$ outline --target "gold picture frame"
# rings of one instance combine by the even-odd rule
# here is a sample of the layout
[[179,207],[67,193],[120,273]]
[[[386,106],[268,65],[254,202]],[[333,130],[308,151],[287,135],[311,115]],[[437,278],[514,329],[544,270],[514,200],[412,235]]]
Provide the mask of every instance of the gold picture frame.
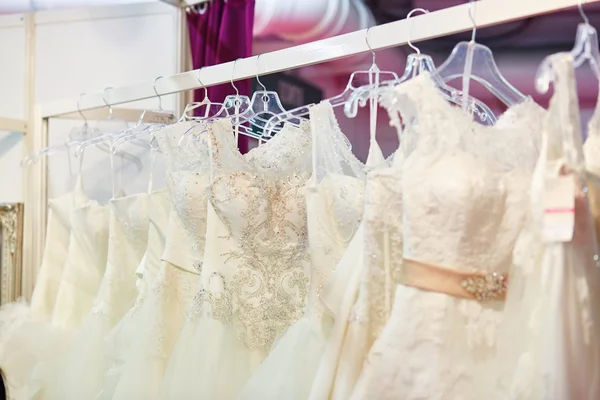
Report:
[[16,300],[21,296],[22,278],[22,254],[23,232],[23,203],[0,203],[0,305],[12,302]]

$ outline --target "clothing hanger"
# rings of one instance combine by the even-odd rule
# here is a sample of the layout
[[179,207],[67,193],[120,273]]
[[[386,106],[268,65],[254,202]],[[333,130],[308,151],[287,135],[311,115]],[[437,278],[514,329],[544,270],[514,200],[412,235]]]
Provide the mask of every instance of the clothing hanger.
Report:
[[[241,116],[234,125],[242,129],[250,130],[251,133],[255,133],[251,128],[242,124],[248,123],[252,126],[258,128],[262,136],[265,126],[272,117],[286,111],[281,102],[277,92],[268,90],[260,80],[259,75],[260,69],[260,65],[259,61],[262,54],[257,55],[257,67],[256,80],[263,90],[259,90],[254,92],[250,101],[250,108],[245,112]],[[280,131],[280,126],[275,129]]]
[[496,65],[492,51],[486,46],[475,42],[476,29],[476,25],[472,9],[475,2],[471,0],[469,10],[469,16],[473,24],[472,38],[469,42],[464,41],[457,44],[448,58],[436,71],[437,75],[446,83],[458,78],[462,78],[462,96],[464,100],[462,104],[463,109],[467,108],[469,103],[466,100],[469,94],[469,90],[470,80],[473,79],[481,84],[505,104],[508,108],[525,100],[526,96],[521,93],[505,79]]
[[[353,94],[351,101],[347,102],[344,109],[347,116],[352,117],[356,117],[358,110],[358,106],[364,106],[371,90],[375,90],[379,93],[389,88],[397,85],[423,73],[429,73],[437,87],[447,101],[457,105],[462,105],[462,96],[460,96],[460,91],[447,85],[435,72],[435,66],[431,57],[421,53],[420,49],[411,42],[411,25],[407,23],[408,27],[408,34],[407,45],[416,52],[408,55],[404,74],[397,79],[383,82],[379,88],[374,89],[367,85],[360,88]],[[469,110],[481,123],[492,125],[496,123],[496,118],[492,111],[481,101],[469,96]],[[408,13],[406,18],[407,22],[415,12],[429,13],[428,10],[421,8],[415,8]]]
[[[107,131],[102,132],[102,134],[88,140],[82,141],[77,147],[75,154],[76,157],[81,158],[86,148],[92,145],[106,145],[108,142],[108,152],[112,155],[116,155],[123,159],[133,162],[137,167],[139,172],[143,171],[143,167],[140,159],[133,155],[120,151],[113,153],[112,148],[113,140],[117,138],[124,130],[113,131],[108,129],[108,124],[104,124]],[[103,100],[108,108],[109,115],[106,121],[112,122],[117,120],[113,120],[113,111],[111,106],[106,99],[106,92],[112,87],[107,87],[104,91]],[[127,125],[125,125],[125,129],[127,129]]]
[[81,93],[77,102],[77,110],[84,122],[82,126],[73,128],[69,135],[69,139],[64,143],[59,145],[49,146],[41,149],[37,152],[30,154],[21,161],[21,166],[28,166],[37,163],[42,157],[57,154],[68,150],[75,145],[79,144],[84,141],[97,136],[100,134],[97,130],[90,128],[87,119],[80,109],[80,100],[86,93]]
[[[223,107],[223,103],[212,102],[208,97],[208,89],[203,83],[200,77],[201,71],[207,66],[202,66],[198,71],[196,76],[199,83],[204,90],[204,98],[199,102],[193,102],[186,105],[182,114],[180,117],[179,122],[190,120],[202,120],[210,118],[212,116],[216,116]],[[204,107],[204,112],[199,116],[195,116],[189,113],[194,110],[203,107]],[[212,110],[215,106],[220,108],[216,110]]]
[[[376,58],[375,53],[371,47],[368,40],[368,33],[371,28],[367,28],[365,35],[366,46],[372,55],[372,63],[369,69],[365,71],[356,71],[352,73],[346,86],[343,92],[335,96],[322,101],[328,101],[333,108],[342,106],[353,99],[352,94],[357,90],[363,86],[359,85],[355,82],[358,78],[366,76],[368,83],[367,87],[375,88],[380,86],[381,78],[386,76],[388,80],[390,79],[398,79],[398,75],[394,72],[388,71],[381,71],[375,62]],[[309,116],[310,108],[316,104],[305,105],[272,117],[265,127],[265,136],[271,137],[276,127],[286,123],[298,126]]]
[[[570,53],[574,61],[574,68],[577,68],[587,61],[598,80],[600,81],[600,55],[597,31],[589,22],[589,20],[583,9],[582,1],[579,1],[578,8],[581,16],[584,22],[578,25],[575,42],[574,46]],[[548,91],[550,82],[554,80],[554,74],[552,70],[551,62],[551,58],[546,58],[541,63],[536,76],[536,88],[539,92],[544,93]]]
[[[157,81],[163,77],[160,76],[154,79],[153,89],[158,99],[158,109],[149,111],[145,110],[142,113],[135,126],[126,130],[118,137],[114,141],[112,145],[112,150],[115,155],[119,146],[126,142],[131,142],[143,147],[146,148],[150,146],[150,142],[154,139],[154,133],[162,128],[175,122],[176,118],[173,113],[164,110],[162,106],[162,99],[156,88]],[[150,141],[137,141],[136,138],[152,133],[152,137]]]

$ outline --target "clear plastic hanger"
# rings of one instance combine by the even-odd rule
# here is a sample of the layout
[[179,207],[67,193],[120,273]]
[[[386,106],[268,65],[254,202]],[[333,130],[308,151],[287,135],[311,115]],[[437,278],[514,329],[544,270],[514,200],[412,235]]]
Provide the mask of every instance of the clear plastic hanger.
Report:
[[[364,106],[367,99],[371,96],[370,91],[375,90],[380,93],[384,90],[397,85],[423,73],[429,73],[437,87],[447,101],[457,105],[462,105],[462,98],[460,91],[447,85],[435,72],[436,68],[431,57],[421,53],[420,49],[411,42],[412,33],[410,24],[408,24],[408,36],[407,45],[416,52],[408,56],[404,73],[398,79],[382,82],[379,88],[374,89],[367,85],[360,88],[352,95],[351,101],[347,102],[344,109],[345,113],[348,117],[356,117],[358,110],[358,106]],[[496,121],[496,117],[486,104],[470,96],[468,98],[469,103],[468,108],[471,113],[483,124],[493,125]],[[407,22],[415,12],[430,13],[427,9],[417,8],[412,10],[408,13],[406,18]]]
[[[125,131],[115,139],[112,145],[112,150],[114,155],[118,150],[119,146],[126,142],[131,142],[145,148],[150,147],[150,142],[146,140],[141,141],[137,141],[138,138],[149,134],[153,135],[156,131],[161,129],[165,126],[173,123],[177,120],[173,113],[164,110],[162,106],[162,99],[156,88],[157,81],[163,77],[161,75],[154,80],[153,89],[158,99],[158,109],[149,111],[145,110],[142,113],[135,126]],[[154,138],[152,137],[150,141]]]
[[[219,112],[224,107],[223,103],[212,102],[208,97],[208,89],[203,83],[200,77],[201,71],[206,67],[204,66],[199,69],[196,76],[199,83],[204,90],[204,98],[199,102],[193,102],[186,105],[182,114],[178,122],[189,120],[204,120],[216,116]],[[191,111],[204,107],[203,111],[197,116],[190,114]],[[216,109],[214,108],[219,107]]]
[[[583,9],[581,0],[577,6],[584,22],[579,24],[577,30],[574,48],[570,52],[574,61],[574,68],[577,68],[587,61],[598,80],[600,81],[600,55],[597,31],[589,22],[589,20]],[[551,62],[551,58],[545,58],[540,65],[536,77],[536,88],[539,92],[544,93],[548,91],[550,83],[554,80],[554,74],[552,70]]]
[[[260,70],[260,58],[262,54],[257,56],[257,69],[256,80],[263,90],[259,90],[254,92],[250,101],[250,108],[243,113],[233,126],[245,130],[249,133],[254,134],[251,125],[257,128],[263,135],[265,126],[273,116],[286,112],[281,102],[277,92],[268,90],[260,80],[259,76]],[[248,122],[250,126],[242,125]]]
[[[368,34],[371,28],[367,28],[365,35],[365,42],[368,49],[372,55],[372,63],[370,68],[365,71],[356,71],[351,74],[347,85],[343,92],[335,96],[323,101],[328,101],[333,108],[345,105],[347,102],[352,101],[354,92],[363,86],[358,84],[359,78],[366,76],[369,83],[366,86],[370,88],[375,88],[379,87],[383,77],[385,80],[398,79],[398,75],[394,72],[388,71],[381,71],[376,63],[376,56],[368,41]],[[275,116],[271,118],[265,127],[264,134],[268,137],[272,136],[277,127],[285,123],[298,126],[309,116],[310,108],[316,104],[308,104],[288,111]]]
[[[436,71],[437,75],[446,83],[458,78],[462,78],[462,97],[466,100],[469,94],[469,87],[471,79],[480,83],[506,105],[509,107],[519,103],[527,98],[505,79],[496,65],[492,51],[486,46],[475,42],[476,30],[477,29],[475,20],[473,16],[473,6],[474,0],[470,0],[469,16],[473,24],[472,38],[469,42],[464,41],[457,44],[448,58]],[[463,101],[462,105],[463,109],[467,109],[469,101]]]
[[[78,145],[84,141],[100,135],[101,133],[97,130],[90,127],[87,119],[80,109],[80,100],[86,93],[81,93],[77,102],[77,110],[84,122],[82,126],[73,128],[69,135],[69,139],[64,143],[59,145],[51,146],[42,149],[37,152],[30,154],[21,161],[21,165],[25,167],[38,162],[43,157],[61,153],[68,150],[73,146]],[[108,151],[110,149],[107,148],[102,150]]]
[[[112,148],[113,141],[123,133],[127,129],[127,125],[124,121],[114,120],[112,107],[106,99],[106,92],[111,88],[109,87],[104,90],[103,100],[108,108],[109,116],[104,122],[104,127],[106,131],[96,128],[103,133],[89,140],[82,141],[77,147],[75,154],[76,157],[81,158],[86,148],[93,145],[104,145],[108,144],[108,151],[111,155],[114,154],[135,164],[139,172],[143,171],[143,166],[139,158],[131,154],[120,151],[113,153]],[[125,123],[125,129],[112,130],[109,128],[116,126],[123,124],[121,123]]]

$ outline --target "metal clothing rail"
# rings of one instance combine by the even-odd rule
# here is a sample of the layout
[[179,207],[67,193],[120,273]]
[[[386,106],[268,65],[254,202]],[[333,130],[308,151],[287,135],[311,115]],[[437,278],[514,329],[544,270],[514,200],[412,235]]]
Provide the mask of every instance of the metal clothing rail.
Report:
[[[208,86],[244,79],[321,63],[370,51],[366,42],[367,29],[339,36],[263,54],[258,61],[257,56],[238,60],[234,67],[234,62],[207,67],[201,70],[201,81]],[[469,16],[469,4],[463,4],[426,14],[412,17],[409,22],[402,20],[373,27],[368,30],[368,41],[371,48],[377,50],[406,44],[409,39],[413,42],[418,42],[472,30],[473,24]],[[473,3],[473,15],[478,28],[491,26],[553,12],[577,6],[582,0],[482,0]],[[131,102],[156,96],[153,81],[116,88],[106,92],[106,101],[112,105]],[[197,78],[197,70],[162,78],[156,82],[156,89],[162,95],[185,91],[202,87]],[[42,117],[47,118],[77,111],[77,97],[42,104],[41,109]],[[81,99],[80,106],[82,110],[105,107],[102,92],[85,95]],[[590,0],[586,3],[594,3],[600,0]]]

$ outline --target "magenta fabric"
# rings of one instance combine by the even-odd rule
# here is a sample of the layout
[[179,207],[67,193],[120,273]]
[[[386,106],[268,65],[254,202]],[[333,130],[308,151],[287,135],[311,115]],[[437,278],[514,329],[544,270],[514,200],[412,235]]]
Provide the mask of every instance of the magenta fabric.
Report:
[[[251,56],[252,50],[254,12],[255,0],[211,0],[204,12],[188,11],[187,19],[193,66],[194,70],[202,67],[224,63]],[[230,83],[216,86],[210,87],[208,91],[210,101],[221,102],[228,95],[236,93]],[[250,80],[235,82],[240,94],[250,96],[251,86]],[[248,149],[248,138],[240,134],[239,141],[239,148],[244,154]],[[197,90],[194,95],[195,101],[200,101],[204,94],[204,90]]]

